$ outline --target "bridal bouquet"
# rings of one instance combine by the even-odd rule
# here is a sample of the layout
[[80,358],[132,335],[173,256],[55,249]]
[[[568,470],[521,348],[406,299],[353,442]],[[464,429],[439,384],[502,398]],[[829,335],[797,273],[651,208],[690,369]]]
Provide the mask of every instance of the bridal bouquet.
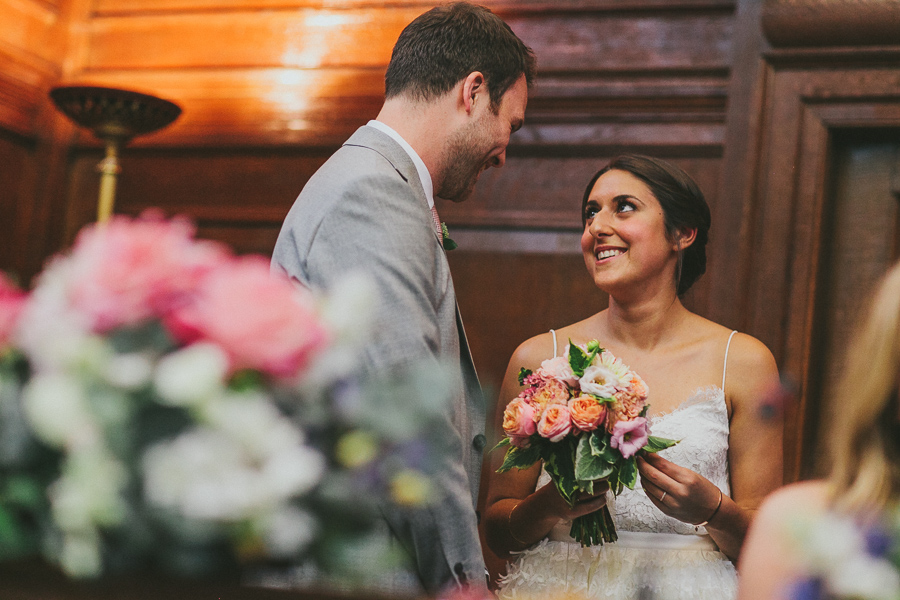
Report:
[[[28,295],[0,276],[0,560],[40,553],[76,578],[148,568],[198,576],[260,561],[314,559],[319,568],[360,562],[358,548],[347,548],[366,533],[376,497],[411,506],[428,503],[430,481],[424,476],[421,430],[439,410],[421,399],[436,398],[433,381],[387,381],[360,377],[357,350],[366,333],[373,288],[366,280],[349,278],[321,297],[270,274],[268,260],[259,256],[234,256],[224,245],[194,239],[190,223],[148,215],[138,219],[120,218],[83,230],[70,253],[52,259]],[[389,549],[370,549],[378,556],[390,555]]]
[[[573,507],[579,493],[594,494],[594,482],[608,481],[613,492],[618,495],[625,486],[633,490],[637,480],[636,454],[640,451],[656,452],[675,445],[676,441],[650,436],[647,416],[648,387],[638,375],[594,340],[582,347],[570,342],[563,356],[545,360],[536,372],[520,369],[519,383],[527,388],[509,403],[504,411],[503,426],[506,437],[496,447],[509,447],[499,473],[514,468],[527,468],[540,460],[564,499]],[[617,535],[608,507],[573,520],[570,535],[584,546],[616,541]]]

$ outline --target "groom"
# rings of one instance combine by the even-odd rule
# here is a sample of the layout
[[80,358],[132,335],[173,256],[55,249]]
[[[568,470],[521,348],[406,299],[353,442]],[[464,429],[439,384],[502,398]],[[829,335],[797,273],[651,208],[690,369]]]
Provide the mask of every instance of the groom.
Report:
[[412,556],[418,582],[431,595],[451,585],[485,586],[485,570],[478,537],[475,506],[484,446],[485,407],[462,327],[433,196],[460,202],[470,196],[481,171],[504,165],[510,135],[523,124],[528,89],[534,76],[534,55],[502,20],[485,8],[461,2],[439,6],[418,17],[403,30],[394,48],[386,75],[386,100],[376,119],[357,130],[309,180],[286,218],[274,249],[273,266],[308,287],[326,287],[345,271],[362,270],[375,279],[381,297],[374,333],[365,350],[369,370],[385,371],[427,361],[455,364],[453,393],[444,415],[449,454],[431,475],[442,495],[430,508],[411,511],[384,509],[383,514],[392,534]]

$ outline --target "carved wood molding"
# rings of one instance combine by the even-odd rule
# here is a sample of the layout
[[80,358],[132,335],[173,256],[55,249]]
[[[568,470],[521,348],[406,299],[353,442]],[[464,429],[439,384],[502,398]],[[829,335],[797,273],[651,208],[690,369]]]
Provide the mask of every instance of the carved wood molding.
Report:
[[767,40],[775,47],[796,47],[801,46],[824,47],[888,45],[900,45],[900,0],[765,0],[762,13],[762,27]]

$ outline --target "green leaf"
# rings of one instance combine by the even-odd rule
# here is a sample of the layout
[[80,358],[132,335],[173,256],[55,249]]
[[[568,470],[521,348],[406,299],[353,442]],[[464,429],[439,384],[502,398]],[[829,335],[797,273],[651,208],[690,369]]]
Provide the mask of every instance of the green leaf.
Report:
[[592,481],[606,478],[612,473],[613,467],[613,463],[608,462],[601,457],[593,454],[592,450],[592,446],[589,436],[582,436],[577,447],[576,453],[574,474],[577,481]]
[[646,445],[641,449],[644,451],[650,453],[655,453],[666,449],[676,445],[679,441],[670,439],[652,436],[649,436]]
[[518,376],[518,381],[520,386],[524,385],[525,378],[532,374],[532,371],[523,367],[521,367]]
[[244,369],[234,373],[231,378],[229,385],[230,389],[238,392],[251,390],[263,387],[264,383],[264,378],[261,372],[254,369]]
[[615,463],[619,456],[616,450],[609,445],[609,436],[604,431],[596,430],[590,434],[591,453],[601,458],[609,463]]
[[526,448],[512,447],[508,450],[503,463],[497,471],[499,473],[505,472],[513,468],[523,469],[531,466],[541,458],[540,445],[534,444]]
[[491,453],[492,452],[500,448],[507,446],[509,446],[511,442],[510,438],[506,437],[505,437],[499,442],[498,442],[496,446],[491,449]]
[[596,351],[589,354],[573,343],[571,339],[569,339],[569,363],[574,375],[579,378],[583,376],[585,368],[590,365],[591,362],[596,354]]
[[618,477],[620,484],[633,490],[636,484],[638,472],[635,459],[632,457],[619,466]]

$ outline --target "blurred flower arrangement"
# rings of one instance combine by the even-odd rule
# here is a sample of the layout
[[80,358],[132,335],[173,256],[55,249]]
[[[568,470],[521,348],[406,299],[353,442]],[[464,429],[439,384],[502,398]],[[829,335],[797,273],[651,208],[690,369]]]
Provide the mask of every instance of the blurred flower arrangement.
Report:
[[[353,545],[364,540],[378,499],[413,505],[428,503],[430,482],[423,474],[422,435],[443,398],[434,393],[436,372],[395,379],[361,377],[357,349],[366,335],[373,289],[366,279],[350,277],[321,297],[270,274],[266,258],[233,255],[222,244],[194,239],[190,222],[147,214],[136,220],[118,216],[104,226],[89,226],[80,233],[72,250],[51,260],[30,293],[21,292],[0,275],[0,560],[41,554],[77,578],[151,567],[195,576],[254,561],[313,561],[323,571],[360,568],[351,558]],[[378,549],[372,553],[388,560],[389,552]]]
[[795,600],[900,600],[900,511],[895,510],[885,520],[864,524],[848,516],[831,512],[821,515],[796,515],[784,528],[803,576],[791,584],[786,597]]

